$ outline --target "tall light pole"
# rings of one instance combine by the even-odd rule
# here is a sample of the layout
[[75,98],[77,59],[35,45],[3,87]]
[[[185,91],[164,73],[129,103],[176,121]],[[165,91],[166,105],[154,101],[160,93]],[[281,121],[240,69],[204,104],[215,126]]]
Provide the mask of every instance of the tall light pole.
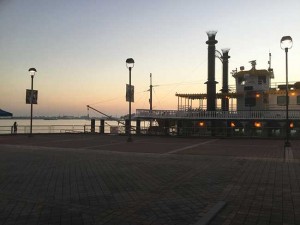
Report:
[[131,78],[131,71],[134,66],[134,60],[132,58],[128,58],[126,61],[126,65],[129,70],[129,87],[127,91],[129,96],[129,100],[128,98],[129,104],[129,120],[128,133],[128,137],[127,142],[132,142],[131,131],[131,103],[133,99],[132,100],[132,95]]
[[286,60],[286,138],[284,146],[286,149],[286,147],[290,147],[291,145],[289,141],[290,130],[289,115],[289,98],[288,94],[289,90],[288,83],[288,49],[291,49],[293,44],[292,38],[289,36],[284,36],[281,38],[280,45],[283,50],[285,50]]
[[33,111],[33,79],[35,75],[35,73],[38,71],[34,68],[31,68],[28,70],[31,77],[31,88],[30,101],[31,109],[30,124],[30,135],[28,136],[32,136],[32,127]]

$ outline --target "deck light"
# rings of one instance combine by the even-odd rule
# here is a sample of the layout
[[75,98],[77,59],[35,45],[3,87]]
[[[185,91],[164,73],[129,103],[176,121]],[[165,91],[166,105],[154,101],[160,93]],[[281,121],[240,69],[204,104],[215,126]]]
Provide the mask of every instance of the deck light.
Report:
[[200,121],[199,124],[200,127],[204,127],[205,123],[202,121]]
[[262,126],[261,122],[255,122],[254,125],[257,129],[258,128],[262,127]]

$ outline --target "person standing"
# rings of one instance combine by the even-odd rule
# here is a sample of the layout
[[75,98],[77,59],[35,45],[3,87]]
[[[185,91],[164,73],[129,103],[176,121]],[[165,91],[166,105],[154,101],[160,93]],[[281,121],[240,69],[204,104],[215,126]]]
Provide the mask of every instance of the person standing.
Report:
[[16,120],[13,125],[13,133],[16,134],[17,134],[17,125],[18,127]]

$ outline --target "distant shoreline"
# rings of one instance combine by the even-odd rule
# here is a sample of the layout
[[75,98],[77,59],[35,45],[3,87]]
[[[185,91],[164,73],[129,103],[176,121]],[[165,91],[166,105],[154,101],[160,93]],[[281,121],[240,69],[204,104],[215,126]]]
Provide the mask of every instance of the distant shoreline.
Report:
[[[44,117],[33,117],[33,119],[51,120],[69,120],[67,119],[71,120],[78,119],[76,120],[81,119],[100,119],[102,118],[86,117],[46,117],[42,116]],[[0,118],[0,120],[9,120],[16,119],[21,120],[30,119],[30,117],[26,117],[22,116],[23,117],[6,117]]]
[[[33,117],[34,120],[89,120],[93,119],[98,120],[104,119],[105,120],[114,120],[116,119],[111,119],[106,117],[89,117],[85,116],[79,117],[66,116],[60,117],[50,117],[43,116],[39,117]],[[20,117],[0,117],[0,120],[28,120],[31,118],[29,117],[22,116]],[[122,118],[117,118],[117,119],[122,120]]]

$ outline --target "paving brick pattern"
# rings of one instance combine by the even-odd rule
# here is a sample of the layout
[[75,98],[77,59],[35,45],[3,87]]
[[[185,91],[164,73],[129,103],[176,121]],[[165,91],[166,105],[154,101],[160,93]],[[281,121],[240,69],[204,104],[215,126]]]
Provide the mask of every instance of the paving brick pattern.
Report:
[[278,161],[247,161],[242,170],[238,171],[231,182],[223,198],[228,204],[226,208],[220,213],[211,224],[213,225],[220,224],[247,224],[252,225],[257,224],[261,225],[270,224],[278,225],[286,224],[284,225],[300,224],[300,170],[299,163],[285,163]]
[[[0,225],[21,224],[81,224],[106,224],[119,225],[151,224],[155,225],[182,224],[196,224],[218,201],[226,201],[226,205],[210,223],[211,225],[224,224],[281,224],[289,225],[300,224],[300,171],[298,142],[293,142],[295,160],[287,163],[282,160],[282,141],[257,140],[215,140],[210,142],[198,139],[150,138],[136,138],[133,144],[126,143],[124,137],[58,136],[38,136],[29,140],[25,137],[0,136]],[[167,153],[177,149],[183,149],[173,154]]]

